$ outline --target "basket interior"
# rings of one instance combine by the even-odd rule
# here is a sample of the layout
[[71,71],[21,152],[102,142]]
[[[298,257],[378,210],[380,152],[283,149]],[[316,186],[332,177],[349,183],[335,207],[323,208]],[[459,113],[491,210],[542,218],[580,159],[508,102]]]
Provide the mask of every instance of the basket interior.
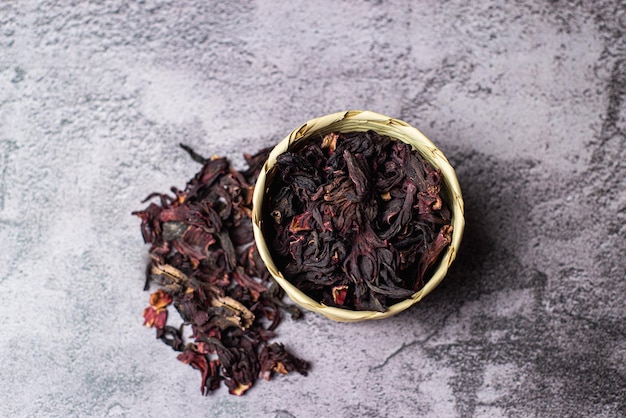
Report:
[[[292,300],[302,307],[319,313],[333,320],[349,322],[386,318],[404,310],[416,303],[435,289],[445,276],[456,255],[461,239],[464,227],[464,210],[462,196],[455,172],[441,151],[419,131],[402,121],[371,112],[348,111],[330,115],[310,121],[295,130],[274,148],[260,174],[255,189],[253,207],[253,225],[256,241],[259,251],[271,274]],[[443,182],[441,196],[451,208],[453,232],[451,243],[441,256],[439,261],[425,281],[425,285],[409,298],[390,306],[385,312],[359,311],[327,306],[312,299],[297,288],[286,279],[275,264],[264,235],[263,207],[265,203],[265,197],[274,176],[274,166],[277,156],[288,150],[297,150],[299,146],[304,146],[309,138],[318,136],[322,137],[329,133],[365,132],[372,129],[378,133],[409,144],[431,164],[441,170]]]

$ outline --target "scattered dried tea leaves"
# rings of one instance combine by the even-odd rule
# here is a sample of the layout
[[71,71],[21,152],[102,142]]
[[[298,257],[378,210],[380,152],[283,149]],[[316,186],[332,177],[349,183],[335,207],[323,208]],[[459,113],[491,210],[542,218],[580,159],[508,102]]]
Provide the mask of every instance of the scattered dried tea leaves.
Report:
[[271,243],[272,256],[286,278],[306,294],[327,305],[359,310],[384,311],[392,304],[409,297],[422,287],[428,272],[437,262],[441,253],[450,244],[452,231],[450,210],[441,197],[442,182],[441,173],[403,142],[370,132],[330,133],[322,138],[313,138],[278,156],[271,177],[270,189],[265,202],[268,215],[264,222],[264,232]]
[[[160,203],[150,203],[146,209],[132,213],[141,218],[141,231],[145,242],[151,244],[145,288],[155,285],[159,288],[150,295],[150,306],[144,310],[144,325],[155,328],[157,337],[180,353],[177,359],[201,372],[201,392],[206,394],[217,389],[223,380],[232,395],[243,395],[259,377],[268,380],[275,374],[284,374],[295,371],[307,375],[308,363],[290,354],[282,344],[269,342],[281,320],[283,309],[296,319],[302,315],[297,308],[282,301],[284,293],[272,280],[254,244],[251,220],[251,207],[253,187],[261,167],[270,152],[266,149],[254,155],[244,155],[249,167],[246,171],[236,171],[225,158],[205,159],[187,146],[181,145],[194,160],[204,165],[199,173],[188,182],[184,190],[172,188],[173,195],[153,193],[144,202],[157,197]],[[184,322],[178,327],[167,325],[169,305],[174,305]],[[192,332],[189,338],[184,335],[187,328]]]

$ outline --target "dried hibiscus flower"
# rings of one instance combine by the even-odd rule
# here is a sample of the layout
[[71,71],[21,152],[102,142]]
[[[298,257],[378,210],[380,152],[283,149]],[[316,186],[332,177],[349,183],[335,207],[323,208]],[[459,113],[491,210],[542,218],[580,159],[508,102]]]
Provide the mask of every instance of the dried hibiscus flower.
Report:
[[[244,155],[249,167],[246,171],[236,171],[225,158],[205,159],[189,148],[181,144],[191,157],[204,165],[199,173],[188,182],[184,190],[172,188],[173,195],[154,193],[146,199],[159,198],[159,204],[151,203],[146,209],[132,213],[141,219],[141,230],[144,240],[151,245],[145,288],[149,289],[152,283],[160,288],[150,295],[150,306],[144,310],[144,325],[156,328],[157,337],[180,353],[177,359],[201,372],[201,390],[204,395],[217,389],[223,380],[231,394],[242,395],[261,377],[268,380],[275,373],[283,374],[294,371],[307,375],[308,363],[297,358],[285,350],[282,344],[267,342],[275,336],[273,331],[280,323],[283,311],[289,312],[294,319],[302,315],[296,307],[282,302],[283,292],[272,280],[254,245],[251,221],[251,207],[253,187],[261,166],[267,158],[269,150],[263,150],[253,156]],[[170,304],[174,306],[184,322],[177,328],[167,325],[167,309]],[[189,339],[183,335],[186,328],[191,330]]]
[[163,329],[167,319],[167,311],[166,307],[172,302],[172,298],[170,294],[165,292],[161,289],[160,289],[150,295],[150,306],[145,309],[143,314],[144,318],[144,325],[148,327],[154,327],[158,329]]

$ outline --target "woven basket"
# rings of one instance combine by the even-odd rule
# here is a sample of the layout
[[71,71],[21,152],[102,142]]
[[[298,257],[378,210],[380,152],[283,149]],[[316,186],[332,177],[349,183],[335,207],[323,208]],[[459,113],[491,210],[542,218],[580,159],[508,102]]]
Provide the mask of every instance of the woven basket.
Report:
[[[255,241],[260,254],[270,273],[291,299],[301,307],[321,314],[333,320],[345,322],[353,322],[385,318],[396,314],[410,307],[435,289],[443,279],[456,256],[461,240],[464,228],[464,205],[460,188],[455,173],[443,153],[418,130],[403,121],[369,111],[346,111],[332,114],[310,120],[295,130],[274,147],[260,173],[255,187],[253,201],[253,226]],[[279,270],[273,260],[263,233],[263,203],[268,189],[268,176],[275,164],[277,156],[286,151],[295,143],[313,135],[323,136],[331,132],[363,132],[371,130],[409,144],[415,149],[430,163],[441,170],[443,180],[442,197],[449,205],[452,213],[452,222],[453,230],[451,243],[442,255],[441,260],[430,276],[425,278],[425,286],[407,299],[391,306],[384,312],[366,311],[357,311],[329,306],[319,303],[305,294],[288,281]]]

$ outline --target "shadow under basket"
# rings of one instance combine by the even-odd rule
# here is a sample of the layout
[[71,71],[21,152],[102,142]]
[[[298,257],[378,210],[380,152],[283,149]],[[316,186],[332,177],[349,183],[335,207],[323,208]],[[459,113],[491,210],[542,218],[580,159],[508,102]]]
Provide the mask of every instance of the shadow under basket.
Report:
[[[333,320],[344,322],[353,322],[390,317],[412,306],[435,289],[446,275],[450,266],[454,260],[462,238],[464,227],[464,205],[460,188],[455,172],[442,152],[427,138],[419,130],[400,120],[369,111],[356,111],[352,110],[332,114],[313,119],[294,130],[272,150],[260,173],[254,190],[252,215],[254,236],[259,252],[269,271],[273,277],[295,303],[305,309],[319,313]],[[449,205],[451,212],[452,237],[451,242],[441,255],[438,263],[425,278],[425,285],[409,298],[392,305],[384,312],[352,310],[324,305],[305,294],[286,279],[274,262],[264,234],[263,223],[263,212],[266,195],[269,191],[270,177],[278,156],[290,149],[297,143],[313,136],[324,136],[329,133],[365,132],[371,130],[408,144],[422,155],[425,160],[441,171],[443,182],[441,197]]]

